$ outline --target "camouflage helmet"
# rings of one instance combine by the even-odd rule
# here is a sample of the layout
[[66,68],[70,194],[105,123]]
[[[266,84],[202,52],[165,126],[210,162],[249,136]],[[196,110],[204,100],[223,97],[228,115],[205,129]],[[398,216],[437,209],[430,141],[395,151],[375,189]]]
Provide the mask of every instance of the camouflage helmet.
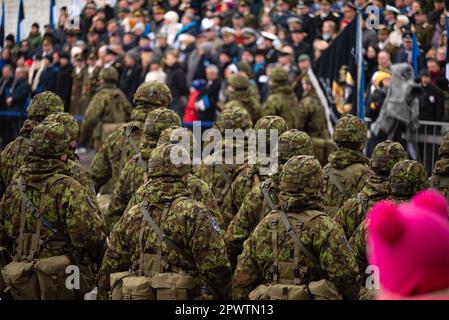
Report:
[[361,120],[357,117],[350,114],[347,114],[338,120],[335,126],[333,137],[334,142],[340,142],[361,143],[365,143],[367,139],[367,130],[365,126]]
[[180,178],[190,173],[191,169],[191,164],[190,157],[187,152],[184,148],[178,145],[174,144],[163,144],[156,147],[151,153],[148,163],[148,169],[149,177],[161,177],[165,176],[178,177]]
[[[159,137],[157,144],[158,146],[164,144],[175,144],[182,143],[182,145],[186,150],[190,150],[191,157],[196,144],[196,141],[192,131],[186,128],[178,126],[170,126],[162,131]],[[186,145],[183,144],[186,143]]]
[[300,131],[296,129],[291,129],[281,134],[279,138],[278,145],[278,159],[281,164],[285,164],[290,158],[294,156],[305,155],[314,156],[314,151],[312,141],[310,137],[307,133]]
[[118,74],[117,70],[113,67],[105,67],[101,69],[99,75],[99,79],[108,82],[117,82],[119,77]]
[[28,152],[30,155],[42,157],[52,157],[56,158],[69,153],[69,147],[70,139],[68,135],[65,127],[61,123],[55,122],[46,122],[38,125],[34,128],[31,134],[29,142],[29,150]]
[[408,159],[407,154],[403,147],[400,143],[387,140],[378,144],[377,144],[373,152],[370,162],[370,166],[373,171],[377,174],[382,175],[386,175],[388,176],[391,170],[397,162]]
[[449,132],[447,132],[443,138],[443,139],[440,145],[438,153],[440,158],[443,157],[449,157]]
[[149,82],[145,82],[139,86],[135,93],[133,98],[133,102],[135,105],[142,104],[149,104],[155,106],[166,107],[173,102],[173,97],[171,92],[168,86],[163,83],[156,81],[151,81]]
[[231,87],[235,90],[238,91],[242,91],[247,90],[250,84],[248,76],[247,76],[244,74],[234,74],[229,77],[228,82],[230,86]]
[[244,130],[252,128],[252,122],[248,112],[243,108],[241,107],[239,103],[235,101],[231,101],[225,105],[224,110],[219,114],[215,123],[215,126],[220,130],[222,134],[224,134],[224,130],[229,129],[240,129]]
[[51,122],[56,122],[62,124],[66,129],[68,135],[71,141],[73,141],[77,140],[79,132],[79,126],[77,122],[74,117],[70,114],[65,112],[61,112],[57,113],[54,113],[45,118],[44,123]]
[[35,95],[32,100],[30,106],[28,110],[28,115],[30,119],[34,120],[38,120],[42,121],[46,117],[51,114],[57,112],[64,112],[64,104],[62,100],[59,96],[54,93],[49,91],[45,91],[45,92]]
[[390,193],[395,196],[412,196],[417,192],[428,187],[427,179],[427,175],[425,170],[423,166],[419,162],[412,160],[402,160],[395,165],[392,169],[389,176],[389,185]]
[[283,84],[288,83],[288,74],[286,70],[284,68],[280,67],[276,67],[272,69],[269,76],[273,84]]
[[302,155],[298,156],[295,156],[289,159],[284,166],[280,178],[280,188],[281,192],[296,194],[306,194],[311,195],[318,194],[321,190],[323,183],[323,170],[318,160],[313,156]]
[[260,132],[257,131],[266,130],[265,141],[266,149],[270,148],[271,140],[271,130],[277,130],[277,138],[281,134],[287,130],[287,124],[284,119],[278,116],[264,116],[257,121],[254,128],[256,131],[257,139],[258,143],[262,143],[259,140],[259,136]]
[[144,126],[143,132],[145,136],[153,138],[157,140],[163,130],[169,127],[174,126],[181,126],[181,120],[178,114],[172,110],[168,109],[164,107],[161,107],[149,112],[146,118]]

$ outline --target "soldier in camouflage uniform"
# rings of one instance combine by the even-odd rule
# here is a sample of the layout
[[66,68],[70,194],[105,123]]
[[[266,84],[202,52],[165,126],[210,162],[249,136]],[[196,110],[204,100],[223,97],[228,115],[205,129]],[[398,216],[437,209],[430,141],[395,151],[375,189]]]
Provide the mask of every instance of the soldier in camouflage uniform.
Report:
[[[252,188],[257,186],[267,178],[267,174],[271,168],[269,168],[270,162],[266,163],[262,163],[262,159],[257,158],[255,166],[249,163],[245,163],[237,166],[232,177],[232,182],[228,190],[225,195],[221,208],[224,220],[223,228],[226,228],[237,213],[246,196],[252,189]],[[255,132],[256,138],[264,130],[266,134],[264,135],[265,141],[257,141],[257,144],[265,143],[266,157],[269,156],[271,142],[270,136],[271,130],[277,130],[277,135],[281,134],[287,130],[287,124],[281,117],[275,116],[265,116],[258,121],[255,126]],[[272,145],[272,152],[276,152],[276,146]],[[266,172],[261,171],[265,169]]]
[[333,218],[337,211],[346,200],[361,191],[370,177],[374,174],[370,169],[368,165],[369,160],[362,152],[367,139],[367,129],[360,119],[352,115],[346,115],[339,119],[334,130],[333,139],[338,148],[329,155],[329,164],[324,167],[324,186],[323,190],[324,200],[324,204],[329,215]]
[[439,159],[440,160],[436,161],[430,181],[431,187],[436,189],[443,193],[449,202],[449,133],[446,133],[440,145],[439,150]]
[[[391,170],[388,180],[388,187],[389,195],[386,199],[395,202],[405,202],[409,200],[418,192],[429,187],[426,172],[424,168],[419,162],[411,160],[404,160],[397,163]],[[366,233],[368,221],[365,219],[358,227],[355,232],[349,243],[352,248],[358,264],[360,272],[364,273],[368,265],[366,253]]]
[[92,97],[87,101],[88,105],[85,108],[85,118],[83,121],[80,139],[81,143],[94,146],[96,150],[102,145],[108,134],[129,120],[132,110],[132,106],[125,97],[124,93],[117,87],[118,75],[117,69],[113,67],[105,67],[96,72],[99,84]]
[[375,175],[371,176],[362,190],[354,197],[348,199],[338,211],[335,217],[335,221],[340,224],[345,232],[347,239],[350,239],[360,223],[364,220],[367,212],[376,202],[386,199],[389,195],[388,186],[388,177],[393,166],[400,161],[407,159],[407,154],[400,143],[387,140],[378,144],[374,150],[370,162],[370,166]]
[[[0,205],[0,247],[5,245],[18,261],[24,261],[27,256],[30,260],[46,258],[64,254],[70,255],[73,263],[78,264],[86,258],[99,263],[104,252],[106,236],[103,232],[103,224],[95,204],[95,199],[91,198],[87,190],[72,177],[66,163],[70,140],[63,125],[56,123],[38,124],[33,130],[29,140],[29,155],[20,176],[12,182],[6,191],[4,199]],[[34,206],[41,215],[30,209]]]
[[227,228],[226,237],[227,250],[231,265],[235,266],[237,257],[242,251],[243,247],[243,243],[261,220],[272,210],[279,205],[279,183],[280,173],[284,164],[293,156],[302,155],[313,155],[313,149],[312,142],[309,136],[305,133],[295,129],[291,129],[283,133],[279,136],[278,147],[278,159],[279,165],[277,171],[259,185],[254,186],[244,199],[238,211]]
[[101,69],[99,76],[101,86],[99,90],[91,100],[86,110],[82,128],[82,132],[80,140],[82,144],[90,143],[97,152],[106,138],[106,131],[106,126],[111,124],[118,125],[123,124],[129,120],[132,112],[132,106],[125,95],[116,85],[118,78],[118,74],[114,67],[110,67]]
[[286,70],[280,67],[272,68],[270,75],[270,94],[267,99],[263,108],[262,113],[263,116],[270,115],[276,115],[282,117],[287,123],[289,128],[292,129],[298,128],[299,114],[298,101],[296,96],[288,81],[288,74]]
[[229,101],[235,101],[239,102],[241,107],[245,108],[250,115],[252,122],[255,123],[258,121],[261,115],[261,106],[258,100],[249,92],[249,88],[250,82],[248,77],[244,74],[241,73],[230,76],[228,80],[229,88]]
[[[171,152],[177,152],[180,156],[189,158],[187,152],[181,147],[171,144],[163,144],[153,150],[149,163],[149,187],[153,191],[148,194],[143,203],[134,206],[124,214],[115,226],[110,236],[110,241],[99,272],[99,298],[106,298],[110,287],[109,275],[114,272],[125,271],[136,265],[142,252],[148,254],[161,253],[161,258],[166,264],[163,272],[175,272],[180,269],[198,281],[204,281],[215,298],[229,298],[231,286],[231,268],[227,258],[223,235],[215,219],[204,205],[189,198],[190,192],[187,185],[183,179],[191,170],[191,164],[184,164],[174,165],[170,158]],[[163,231],[166,237],[160,240],[157,234],[144,216],[141,206],[147,208],[158,227]],[[167,242],[167,238],[185,253],[180,255]],[[145,273],[151,270],[142,270],[144,266],[137,266]]]
[[302,80],[302,84],[304,91],[302,98],[299,105],[298,129],[307,133],[312,139],[316,156],[322,165],[327,164],[328,158],[332,144],[329,133],[324,109],[314,89],[309,77],[305,76]]
[[53,113],[47,117],[44,121],[44,123],[51,122],[57,122],[63,125],[66,129],[68,135],[70,139],[67,165],[72,173],[71,176],[76,180],[83,186],[84,186],[91,196],[95,197],[96,193],[94,187],[92,178],[90,173],[80,162],[78,157],[75,153],[76,147],[76,142],[78,137],[79,131],[79,126],[77,122],[73,116],[68,113]]
[[[134,96],[134,108],[131,115],[131,122],[119,128],[109,135],[103,145],[94,157],[91,167],[96,192],[111,179],[111,185],[114,185],[118,179],[121,171],[126,162],[140,151],[136,144],[140,141],[145,120],[149,112],[160,107],[168,107],[171,103],[173,99],[170,89],[164,84],[156,81],[144,82],[137,90]],[[103,190],[102,193],[112,193],[112,187],[111,190]]]
[[[233,299],[247,299],[250,292],[260,284],[275,283],[300,285],[323,279],[327,279],[335,285],[343,296],[350,299],[356,297],[359,287],[360,277],[356,262],[348,246],[342,229],[330,217],[323,213],[321,189],[323,181],[323,171],[318,160],[312,156],[294,156],[288,160],[283,169],[280,178],[280,188],[279,199],[281,210],[275,210],[269,213],[259,224],[244,244],[243,253],[239,256],[236,270],[233,277]],[[293,226],[292,232],[287,232]]]
[[163,107],[154,110],[149,113],[145,121],[143,132],[140,142],[140,152],[132,157],[125,165],[121,172],[118,180],[114,187],[113,193],[105,220],[109,230],[122,215],[126,208],[129,201],[141,185],[148,181],[147,164],[149,158],[152,150],[156,147],[159,136],[163,130],[171,126],[181,126],[181,120],[177,113],[169,109]]
[[257,84],[252,80],[253,78],[253,72],[250,64],[245,62],[240,62],[236,65],[239,72],[239,73],[243,74],[247,76],[249,80],[249,85],[248,90],[250,95],[256,99],[258,101],[260,101],[260,93]]
[[[223,220],[222,215],[218,207],[214,194],[208,184],[191,173],[190,173],[184,177],[191,194],[191,198],[205,205],[212,213],[216,218],[220,226],[223,224]],[[186,141],[179,141],[181,136],[182,137],[189,140],[188,145],[182,145],[186,150],[190,149],[190,155],[193,160],[193,150],[195,143],[196,145],[195,139],[192,133],[189,129],[185,128],[172,126],[164,130],[160,135],[157,144],[158,146],[164,144],[170,144],[187,143]],[[151,184],[150,180],[144,184],[140,186],[138,190],[132,196],[126,208],[129,209],[133,206],[141,202],[148,197],[148,193],[152,192]]]
[[60,97],[51,92],[47,91],[36,95],[32,100],[28,112],[29,119],[25,121],[18,137],[13,141],[7,145],[1,154],[1,175],[5,190],[9,185],[15,172],[22,166],[24,157],[27,154],[29,138],[34,127],[44,120],[47,116],[55,112],[64,112],[64,104]]
[[225,163],[224,159],[225,155],[225,149],[227,148],[228,152],[235,149],[237,147],[235,141],[225,141],[225,130],[229,129],[234,130],[239,129],[243,130],[251,129],[253,125],[251,120],[247,111],[241,107],[237,102],[229,102],[224,111],[219,114],[215,123],[215,128],[220,130],[222,141],[215,145],[215,150],[222,150],[221,154],[218,152],[207,156],[203,161],[201,165],[196,168],[195,173],[196,176],[204,180],[210,186],[220,208],[223,202],[225,196],[232,183],[235,170],[239,165]]

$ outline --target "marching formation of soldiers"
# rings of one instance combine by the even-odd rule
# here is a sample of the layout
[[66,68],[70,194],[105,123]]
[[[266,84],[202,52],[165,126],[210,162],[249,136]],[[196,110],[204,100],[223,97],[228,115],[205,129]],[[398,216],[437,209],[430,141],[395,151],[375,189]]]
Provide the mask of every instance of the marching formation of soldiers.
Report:
[[[44,92],[34,97],[20,135],[4,149],[1,156],[0,249],[0,296],[5,299],[80,299],[94,288],[98,287],[98,299],[138,299],[151,300],[174,299],[371,299],[374,291],[363,286],[368,264],[366,257],[366,238],[367,212],[376,202],[386,199],[398,202],[406,201],[420,190],[432,187],[449,196],[449,133],[445,136],[439,151],[440,158],[429,180],[421,163],[410,160],[401,144],[390,141],[378,143],[370,160],[363,152],[367,138],[367,129],[359,118],[348,114],[337,120],[331,140],[320,103],[307,77],[303,79],[304,96],[300,106],[288,82],[288,74],[284,69],[274,68],[270,74],[271,94],[263,107],[248,95],[249,80],[239,74],[230,79],[230,97],[214,124],[223,137],[216,147],[223,151],[241,149],[248,156],[247,141],[226,140],[225,129],[277,130],[277,168],[268,175],[260,175],[260,168],[268,165],[259,159],[256,164],[222,163],[215,153],[194,166],[191,161],[176,163],[172,160],[173,153],[183,159],[193,159],[192,147],[200,143],[182,124],[179,114],[167,108],[173,100],[170,88],[156,81],[143,83],[135,92],[132,109],[112,86],[117,77],[112,68],[99,71],[104,86],[90,104],[80,131],[82,139],[90,139],[97,151],[89,171],[82,166],[75,152],[80,129],[76,120],[65,111],[61,99],[52,92]],[[66,285],[66,267],[76,265],[80,272],[80,286],[71,288]],[[189,145],[183,145],[175,136],[188,137]]]

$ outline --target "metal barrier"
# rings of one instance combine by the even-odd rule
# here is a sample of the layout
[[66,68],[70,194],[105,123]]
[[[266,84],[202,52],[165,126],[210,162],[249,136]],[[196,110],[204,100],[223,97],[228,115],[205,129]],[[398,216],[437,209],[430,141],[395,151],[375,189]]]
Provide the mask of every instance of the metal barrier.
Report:
[[445,133],[449,131],[449,122],[425,121],[421,120],[419,123],[419,128],[416,133],[416,140],[415,140],[418,144],[418,153],[421,161],[424,166],[429,174],[431,174],[435,163],[438,159],[438,149],[441,142]]

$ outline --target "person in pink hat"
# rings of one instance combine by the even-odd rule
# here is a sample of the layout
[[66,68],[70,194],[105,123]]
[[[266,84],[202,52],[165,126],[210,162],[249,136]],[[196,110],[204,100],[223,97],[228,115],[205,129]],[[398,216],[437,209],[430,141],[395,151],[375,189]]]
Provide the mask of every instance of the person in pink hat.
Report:
[[383,201],[374,206],[368,215],[368,258],[370,265],[377,266],[379,272],[380,290],[377,298],[383,300],[410,299],[441,300],[449,300],[449,243],[448,204],[444,196],[434,190],[427,190],[419,193],[409,202],[398,204],[387,201]]

